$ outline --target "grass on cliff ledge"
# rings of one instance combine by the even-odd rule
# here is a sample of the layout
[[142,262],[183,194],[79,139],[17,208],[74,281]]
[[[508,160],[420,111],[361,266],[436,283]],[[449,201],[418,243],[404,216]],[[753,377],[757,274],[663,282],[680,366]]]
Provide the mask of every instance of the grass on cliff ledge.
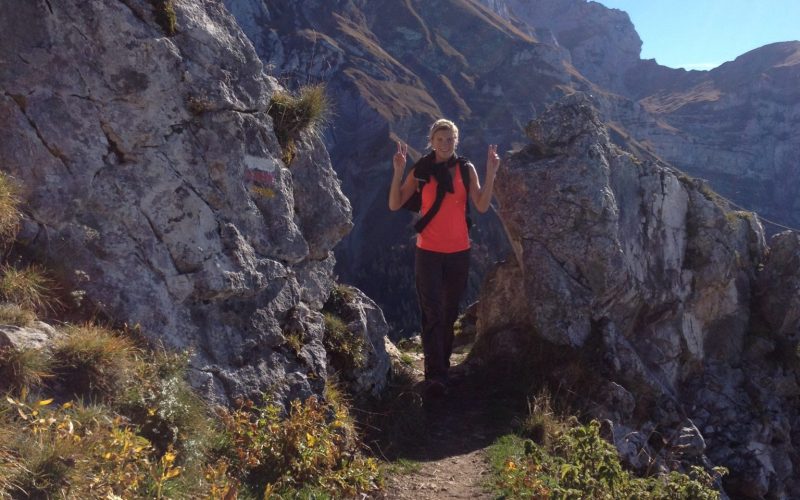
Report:
[[326,93],[325,86],[320,84],[301,87],[297,92],[293,93],[286,91],[276,92],[272,97],[268,111],[274,122],[274,131],[283,150],[283,161],[287,166],[291,163],[296,153],[295,142],[303,131],[318,132],[327,121],[331,108],[330,101]]
[[[200,398],[187,383],[190,355],[144,345],[136,329],[117,330],[92,323],[58,327],[53,345],[47,349],[2,347],[0,356],[0,498],[116,498],[135,499],[198,498],[225,499],[356,498],[380,489],[382,473],[375,460],[365,457],[345,400],[335,387],[329,385],[322,400],[313,397],[291,402],[287,411],[268,399],[260,405],[247,401],[234,408],[215,408]],[[5,325],[34,326],[39,311],[56,312],[47,302],[54,293],[41,268],[21,277],[16,267],[0,262],[4,283],[0,283],[0,322]],[[8,178],[0,172],[0,243],[9,248],[19,222],[16,197],[3,198]]]

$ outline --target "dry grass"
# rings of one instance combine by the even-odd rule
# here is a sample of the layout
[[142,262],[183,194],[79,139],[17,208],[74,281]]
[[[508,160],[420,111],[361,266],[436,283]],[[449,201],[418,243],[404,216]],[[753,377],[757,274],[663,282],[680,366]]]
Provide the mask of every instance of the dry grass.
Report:
[[274,122],[274,130],[281,146],[284,150],[284,162],[289,164],[293,158],[295,149],[294,142],[303,131],[318,132],[327,121],[330,113],[331,105],[323,84],[304,86],[297,93],[277,92],[273,95],[268,112]]
[[0,172],[0,242],[7,244],[13,240],[16,234],[21,216],[21,214],[18,209],[19,201],[19,189],[15,182],[5,174]]
[[55,370],[66,386],[77,396],[108,396],[114,394],[124,380],[131,375],[135,361],[134,356],[136,349],[132,341],[98,325],[86,324],[67,327],[65,334],[56,341],[53,351],[54,365]]
[[31,326],[37,319],[35,312],[24,308],[16,304],[10,303],[0,303],[0,324],[24,327]]
[[40,386],[48,378],[52,376],[50,357],[40,349],[16,349],[12,347],[6,347],[0,350],[0,390],[18,393]]
[[21,268],[8,264],[3,264],[0,268],[0,298],[8,302],[14,303],[24,309],[35,311],[52,311],[61,305],[55,296],[55,282],[37,265]]

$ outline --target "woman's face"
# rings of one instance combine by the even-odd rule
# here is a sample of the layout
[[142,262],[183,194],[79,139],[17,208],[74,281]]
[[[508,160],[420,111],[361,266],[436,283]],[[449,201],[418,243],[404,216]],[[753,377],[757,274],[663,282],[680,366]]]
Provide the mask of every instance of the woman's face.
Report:
[[449,158],[454,153],[457,142],[457,139],[452,130],[446,129],[440,129],[434,133],[431,140],[431,144],[436,153],[436,156],[440,158]]

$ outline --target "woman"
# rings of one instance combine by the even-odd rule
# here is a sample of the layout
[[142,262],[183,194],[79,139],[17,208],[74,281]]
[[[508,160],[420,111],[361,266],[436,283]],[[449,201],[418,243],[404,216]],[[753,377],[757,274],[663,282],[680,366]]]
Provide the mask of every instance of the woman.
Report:
[[[430,127],[429,146],[433,151],[416,162],[403,180],[406,163],[407,145],[399,141],[393,160],[393,175],[389,196],[389,207],[393,212],[404,206],[419,189],[421,193],[421,218],[415,227],[418,231],[415,258],[415,281],[422,319],[422,339],[425,361],[425,378],[432,393],[444,393],[447,384],[453,340],[453,327],[458,314],[458,306],[467,282],[470,246],[466,213],[468,197],[479,212],[485,213],[490,205],[495,177],[500,163],[496,145],[488,145],[485,182],[481,187],[475,167],[465,159],[457,157],[458,129],[452,121],[439,119]],[[463,173],[469,176],[468,182],[464,182]]]

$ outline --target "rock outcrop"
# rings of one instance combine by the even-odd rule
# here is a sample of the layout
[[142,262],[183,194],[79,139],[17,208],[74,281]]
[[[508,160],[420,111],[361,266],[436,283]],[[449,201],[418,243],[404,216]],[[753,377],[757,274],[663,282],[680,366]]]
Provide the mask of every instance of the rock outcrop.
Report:
[[299,139],[293,164],[285,166],[268,111],[272,94],[281,89],[275,79],[265,75],[261,61],[231,15],[216,1],[175,1],[177,32],[157,24],[154,4],[145,0],[106,2],[19,0],[5,6],[0,22],[0,61],[0,167],[24,185],[25,220],[19,236],[29,249],[68,277],[85,276],[77,283],[99,315],[139,326],[148,337],[178,349],[192,349],[191,379],[211,399],[222,400],[235,396],[258,397],[268,389],[284,400],[321,392],[327,373],[321,309],[334,284],[332,247],[352,228],[351,211],[321,140],[308,132]]
[[[797,238],[781,237],[762,271],[758,270],[767,248],[762,228],[752,213],[732,211],[704,182],[684,177],[666,164],[642,160],[613,146],[590,97],[579,92],[556,104],[527,127],[533,143],[505,158],[496,186],[500,214],[515,254],[487,277],[482,290],[478,316],[479,335],[471,360],[484,366],[521,369],[578,395],[592,416],[613,422],[613,438],[632,466],[644,469],[667,467],[670,460],[730,467],[726,488],[735,495],[798,495],[793,435],[798,431],[798,360],[794,351],[776,361],[787,340],[797,344],[796,305],[777,289],[796,286]],[[763,333],[752,328],[760,317],[770,317]]]

